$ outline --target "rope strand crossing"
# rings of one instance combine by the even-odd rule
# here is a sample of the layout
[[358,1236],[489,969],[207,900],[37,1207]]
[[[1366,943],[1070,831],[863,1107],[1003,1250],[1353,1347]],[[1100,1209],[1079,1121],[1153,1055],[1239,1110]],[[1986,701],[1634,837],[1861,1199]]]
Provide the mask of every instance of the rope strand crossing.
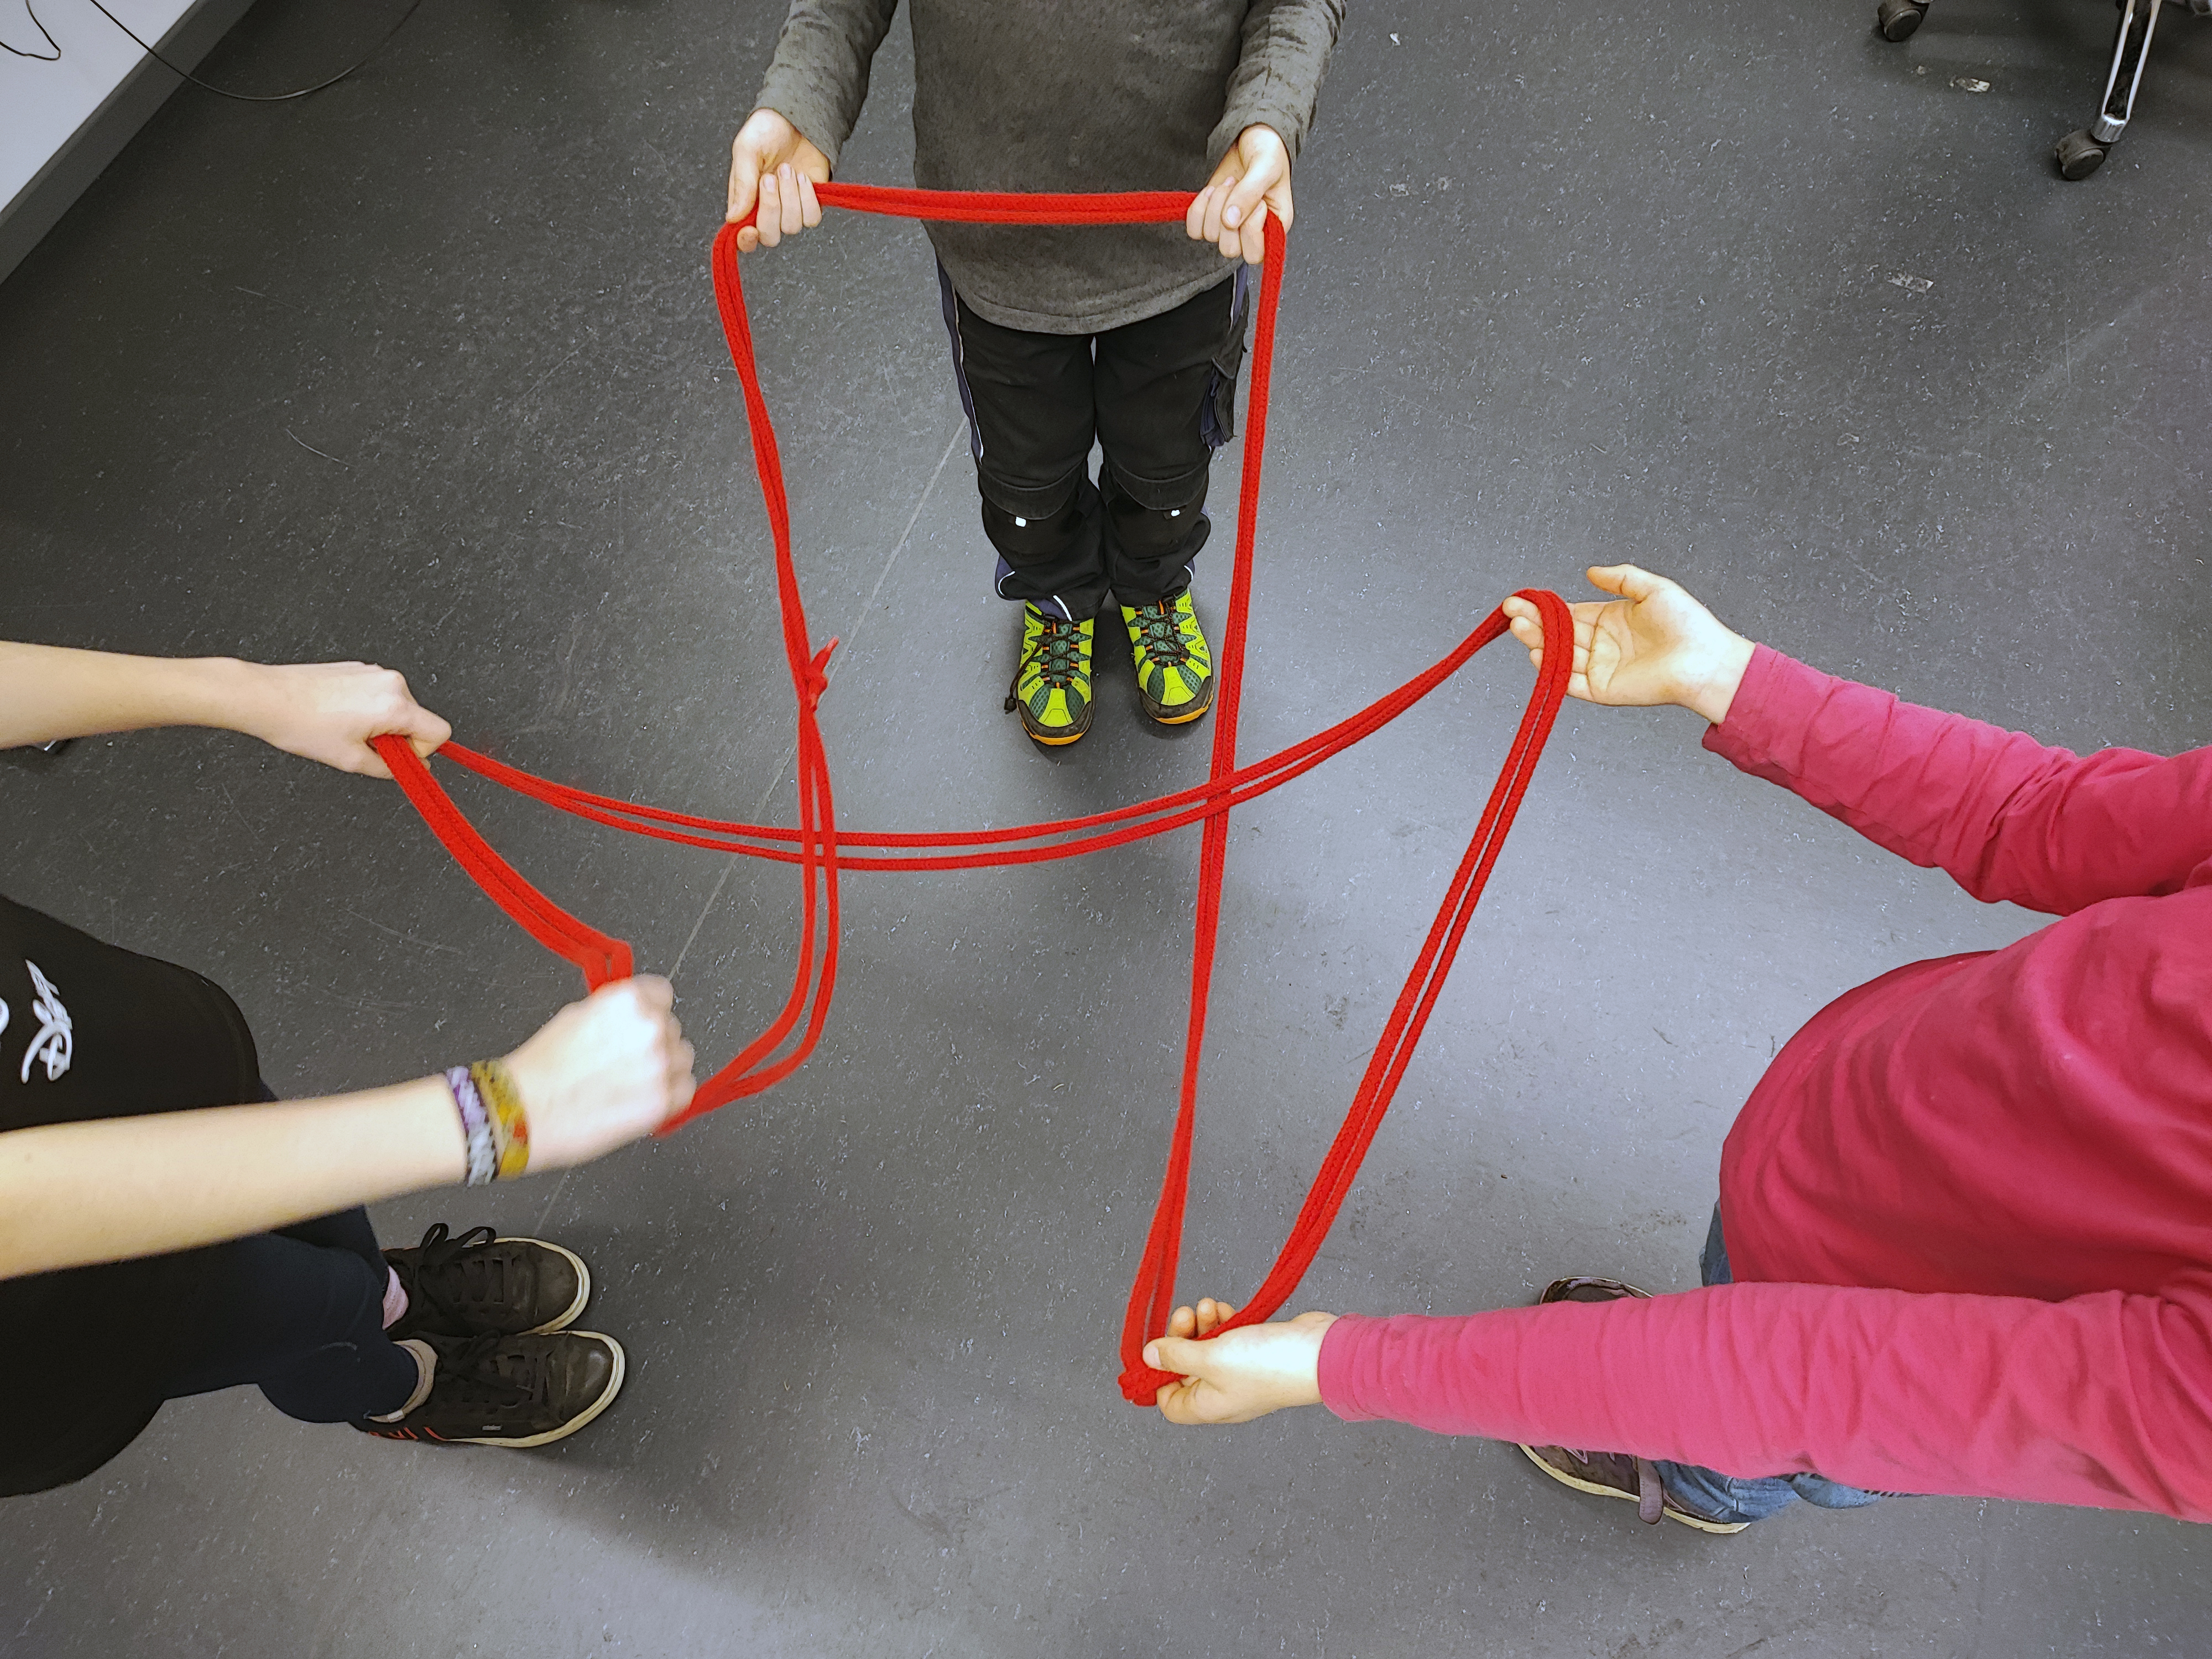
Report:
[[[802,889],[800,942],[792,988],[775,1020],[706,1083],[663,1133],[723,1104],[771,1088],[802,1065],[817,1042],[835,992],[840,938],[839,878],[846,871],[976,869],[1072,858],[1202,823],[1189,1005],[1178,1106],[1166,1170],[1121,1332],[1122,1395],[1146,1407],[1173,1377],[1143,1364],[1144,1344],[1164,1332],[1174,1303],[1231,810],[1298,776],[1395,720],[1507,630],[1501,608],[1422,673],[1330,728],[1243,768],[1237,762],[1237,728],[1276,319],[1285,251],[1282,228],[1271,216],[1251,361],[1237,542],[1220,650],[1211,765],[1206,782],[1147,801],[1084,817],[968,833],[845,832],[837,829],[830,770],[816,714],[835,640],[813,650],[797,579],[780,453],[759,380],[738,268],[736,225],[724,225],[711,253],[718,307],[739,381],[771,535],[783,642],[797,708],[797,823],[793,828],[722,820],[623,801],[546,781],[451,742],[439,752],[483,778],[589,822],[684,845],[797,865]],[[1522,591],[1538,608],[1548,649],[1502,770],[1381,1036],[1345,1119],[1267,1279],[1222,1329],[1260,1322],[1278,1313],[1316,1256],[1412,1060],[1567,692],[1572,629],[1565,603],[1547,590]],[[562,909],[516,872],[477,832],[403,738],[376,740],[404,793],[459,865],[533,939],[579,967],[592,988],[632,973],[631,949]],[[1051,195],[927,191],[829,184],[817,190],[824,206],[917,219],[1013,225],[1102,225],[1180,222],[1193,198],[1183,192]]]

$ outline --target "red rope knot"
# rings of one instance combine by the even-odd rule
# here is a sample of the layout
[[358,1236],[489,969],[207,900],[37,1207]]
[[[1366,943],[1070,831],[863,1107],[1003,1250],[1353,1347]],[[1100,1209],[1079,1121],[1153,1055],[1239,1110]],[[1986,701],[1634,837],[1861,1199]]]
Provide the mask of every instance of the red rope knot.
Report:
[[1144,1409],[1155,1407],[1159,1389],[1182,1380],[1178,1375],[1156,1370],[1140,1362],[1124,1370],[1119,1379],[1120,1389],[1126,1401]]
[[827,666],[831,655],[841,641],[834,635],[811,660],[804,680],[804,693],[806,707],[811,710],[817,708],[820,699],[828,689]]

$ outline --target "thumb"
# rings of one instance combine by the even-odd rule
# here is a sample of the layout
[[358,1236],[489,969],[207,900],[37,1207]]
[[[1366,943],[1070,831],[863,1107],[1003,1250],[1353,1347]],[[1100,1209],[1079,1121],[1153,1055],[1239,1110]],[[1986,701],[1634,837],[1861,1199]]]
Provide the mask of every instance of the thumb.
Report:
[[763,156],[742,133],[732,148],[732,162],[728,184],[726,222],[740,223],[751,215],[756,204],[760,175],[763,170]]
[[1155,1369],[1180,1376],[1206,1378],[1209,1373],[1211,1355],[1206,1352],[1209,1344],[1197,1340],[1162,1336],[1147,1344],[1144,1351],[1145,1362]]
[[1243,227],[1262,202],[1269,187],[1275,183],[1280,169],[1271,164],[1273,158],[1264,154],[1257,157],[1239,153],[1241,173],[1229,191],[1223,214],[1223,224],[1231,228]]
[[437,714],[416,705],[399,733],[407,737],[418,757],[427,758],[452,738],[451,725]]
[[1651,597],[1662,590],[1666,580],[1632,564],[1623,563],[1611,566],[1589,568],[1585,578],[1598,589],[1639,602]]

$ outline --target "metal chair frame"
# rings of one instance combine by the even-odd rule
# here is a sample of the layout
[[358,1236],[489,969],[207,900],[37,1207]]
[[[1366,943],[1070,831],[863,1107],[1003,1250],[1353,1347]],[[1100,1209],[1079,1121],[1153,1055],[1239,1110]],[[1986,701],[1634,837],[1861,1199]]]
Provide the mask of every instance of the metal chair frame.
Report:
[[[2066,135],[2055,145],[2054,160],[2063,177],[2074,182],[2086,178],[2100,166],[2129,124],[2147,65],[2159,15],[2165,3],[2185,7],[2198,17],[2212,17],[2212,0],[2115,0],[2120,12],[2105,91],[2096,116],[2090,125]],[[1882,0],[1877,13],[1877,29],[1888,41],[1901,42],[1915,33],[1928,12],[1929,0]]]

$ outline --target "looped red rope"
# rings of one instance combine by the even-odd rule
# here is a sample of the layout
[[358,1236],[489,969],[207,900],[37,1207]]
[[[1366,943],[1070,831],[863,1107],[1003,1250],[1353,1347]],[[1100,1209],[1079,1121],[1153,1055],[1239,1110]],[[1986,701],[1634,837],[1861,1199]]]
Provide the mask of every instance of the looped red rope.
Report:
[[[942,834],[840,832],[817,715],[836,639],[812,651],[798,585],[780,455],[759,380],[738,269],[736,224],[723,227],[711,258],[719,309],[742,391],[772,539],[784,646],[797,708],[797,826],[752,825],[629,803],[549,781],[450,742],[440,752],[487,779],[586,820],[671,842],[799,865],[802,884],[801,939],[793,988],[776,1018],[705,1084],[663,1133],[716,1107],[773,1086],[802,1065],[817,1041],[834,993],[839,950],[839,875],[845,871],[972,869],[1069,858],[1202,822],[1189,1006],[1178,1109],[1164,1182],[1123,1324],[1121,1390],[1132,1402],[1148,1406],[1172,1376],[1144,1365],[1143,1345],[1164,1331],[1174,1300],[1231,808],[1287,782],[1396,719],[1507,629],[1503,611],[1495,611],[1439,662],[1349,718],[1261,762],[1237,766],[1237,738],[1261,477],[1285,241],[1272,216],[1252,351],[1237,544],[1218,653],[1212,762],[1206,783],[1145,802],[1084,817],[993,830]],[[1224,1329],[1263,1322],[1281,1309],[1316,1255],[1409,1066],[1567,691],[1572,629],[1565,603],[1547,590],[1522,591],[1538,607],[1547,650],[1501,773],[1328,1155],[1273,1269]],[[569,915],[526,881],[478,836],[404,740],[387,736],[376,743],[402,788],[458,862],[534,939],[579,966],[592,988],[631,974],[630,948]],[[920,219],[995,224],[1101,225],[1181,221],[1193,198],[1182,192],[1060,195],[941,192],[827,184],[817,191],[823,205]],[[848,857],[847,847],[882,850]]]

